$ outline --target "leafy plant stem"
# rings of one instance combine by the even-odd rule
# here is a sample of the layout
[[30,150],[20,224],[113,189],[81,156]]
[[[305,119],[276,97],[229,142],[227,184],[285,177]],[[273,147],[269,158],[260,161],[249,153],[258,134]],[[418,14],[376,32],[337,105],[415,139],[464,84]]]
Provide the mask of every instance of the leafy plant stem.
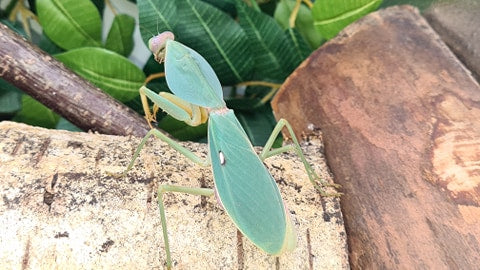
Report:
[[247,82],[242,82],[236,85],[239,86],[264,86],[274,88],[278,88],[282,85],[280,84],[275,83],[260,81],[245,81]]
[[289,26],[290,28],[294,28],[295,26],[295,22],[299,12],[300,8],[302,2],[306,4],[310,10],[313,6],[313,3],[309,0],[296,0],[296,3],[293,9],[289,18]]
[[313,3],[309,0],[303,0],[303,1],[308,7],[309,8],[311,9],[313,7]]
[[275,94],[278,91],[279,87],[274,88],[273,86],[268,94],[263,97],[260,101],[262,104],[266,104]]
[[261,81],[246,81],[248,82],[243,82],[236,85],[239,86],[264,86],[269,87],[272,89],[259,101],[263,104],[266,104],[274,95],[281,86],[281,84],[274,83]]
[[302,0],[296,0],[296,3],[293,9],[289,18],[289,26],[290,28],[294,28],[295,26],[295,21],[299,11]]
[[258,5],[256,1],[254,0],[250,0],[250,2],[255,11],[260,12],[261,10]]
[[117,11],[116,10],[112,4],[110,0],[105,0],[106,5],[109,7],[115,17],[117,15]]
[[144,85],[146,85],[151,81],[155,79],[156,79],[160,78],[165,77],[165,73],[163,72],[158,73],[150,74],[145,80]]
[[[15,5],[11,11],[9,15],[9,20],[13,22],[15,21],[17,13],[20,13],[22,24],[25,31],[28,37],[31,39],[31,33],[29,24],[28,19],[32,19],[38,22],[36,15],[32,12],[25,6],[24,1],[17,1]],[[11,3],[15,2],[16,1],[12,1]]]

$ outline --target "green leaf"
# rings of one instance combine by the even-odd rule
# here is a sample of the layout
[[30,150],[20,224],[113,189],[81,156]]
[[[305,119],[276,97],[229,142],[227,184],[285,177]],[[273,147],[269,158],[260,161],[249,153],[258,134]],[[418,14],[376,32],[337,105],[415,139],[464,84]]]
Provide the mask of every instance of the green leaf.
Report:
[[291,63],[295,68],[299,66],[301,62],[307,58],[311,53],[312,51],[301,34],[294,28],[288,28],[285,32],[285,33],[287,37],[287,46],[289,46],[294,51],[295,57],[292,61]]
[[255,78],[260,80],[269,79],[275,80],[281,82],[289,75],[292,70],[290,64],[294,55],[290,47],[286,46],[287,42],[286,37],[280,26],[275,21],[273,18],[263,13],[255,11],[242,2],[237,0],[237,8],[240,26],[244,29],[250,42],[250,46],[254,56],[255,66],[254,72]]
[[143,72],[126,58],[106,49],[90,47],[85,47],[56,55],[55,57],[78,74],[90,81],[102,89],[115,98],[123,102],[130,100],[138,96],[138,90],[145,80],[145,76]]
[[6,19],[2,19],[0,22],[4,24],[10,28],[12,30],[23,37],[23,38],[28,39],[28,37],[23,28],[22,24],[17,21],[15,22],[11,22],[10,20]]
[[[314,22],[311,10],[307,7],[305,5],[301,5],[296,18],[295,23],[295,28],[305,39],[308,43],[311,48],[316,49],[323,43],[324,39],[316,29],[314,26]],[[295,0],[281,0],[278,4],[275,10],[274,17],[281,26],[285,29],[289,29],[289,19],[296,2]]]
[[152,37],[162,32],[167,31],[174,32],[174,27],[178,19],[175,1],[171,0],[137,0],[137,4],[139,12],[139,18],[140,30],[143,41],[148,45],[148,40]]
[[116,15],[114,19],[108,35],[106,41],[105,48],[118,53],[124,56],[128,56],[131,52],[134,44],[133,39],[133,35],[135,24],[135,19],[129,15],[123,14],[119,14],[121,15]]
[[56,44],[52,42],[52,40],[47,37],[43,32],[38,43],[38,47],[42,49],[44,51],[51,55],[59,53],[64,52],[64,50],[56,45]]
[[101,41],[101,21],[99,13],[94,4],[89,0],[36,0],[36,6],[39,20],[43,30],[50,39],[61,48],[68,50],[80,47],[91,46],[98,47],[102,46]]
[[[36,8],[35,5],[35,0],[27,0],[28,4],[28,7],[29,5],[31,11],[35,14],[37,14]],[[13,1],[11,2],[15,2],[17,1]]]
[[77,132],[82,132],[83,130],[78,127],[67,120],[65,118],[61,117],[57,123],[55,128],[61,130],[65,130]]
[[145,63],[143,70],[145,74],[150,75],[156,73],[164,72],[164,66],[163,64],[159,64],[154,58],[153,54],[152,53],[147,61],[147,63]]
[[228,108],[235,110],[236,112],[241,111],[250,111],[253,109],[259,108],[265,104],[262,103],[260,98],[229,98],[225,100]]
[[14,121],[21,122],[31,125],[39,126],[47,128],[55,128],[56,125],[59,119],[58,115],[36,100],[31,97],[27,95],[22,95],[22,109],[13,119]]
[[253,62],[252,53],[249,47],[247,36],[238,23],[225,13],[206,3],[195,0],[185,0],[183,1],[177,1],[179,21],[175,29],[175,33],[178,37],[179,41],[195,50],[203,56],[208,61],[215,71],[223,85],[231,85],[246,80],[251,74],[253,67]]
[[12,114],[21,109],[21,99],[22,93],[17,88],[6,81],[4,79],[0,78],[0,114]]
[[276,124],[276,122],[271,109],[269,106],[264,106],[259,109],[254,111],[249,112],[239,111],[235,112],[236,115],[239,121],[245,130],[250,140],[254,146],[264,146],[266,142],[270,136],[272,131]]
[[[91,2],[95,5],[101,16],[103,16],[103,14],[102,13],[105,8],[105,2],[107,1],[103,0],[91,0]],[[31,1],[33,0],[28,0]]]
[[[236,89],[231,93],[224,96],[224,98],[228,108],[235,110],[236,112],[241,111],[245,111],[250,112],[261,108],[265,106],[265,101],[262,100],[268,95],[272,94],[272,87],[260,86],[256,86],[249,86],[244,89],[240,87]],[[237,90],[239,92],[243,92],[243,94],[237,94]]]
[[207,132],[207,123],[194,127],[190,126],[183,122],[177,120],[169,115],[167,115],[159,122],[158,127],[167,132],[177,139],[184,141],[197,141],[205,137]]
[[207,3],[228,14],[233,17],[236,17],[236,11],[235,4],[236,0],[202,0],[202,1]]
[[334,0],[319,0],[314,3],[312,10],[312,14],[314,18],[314,24],[316,28],[322,35],[328,39],[333,37],[346,26],[377,8],[381,4],[382,0],[346,0],[342,1]]

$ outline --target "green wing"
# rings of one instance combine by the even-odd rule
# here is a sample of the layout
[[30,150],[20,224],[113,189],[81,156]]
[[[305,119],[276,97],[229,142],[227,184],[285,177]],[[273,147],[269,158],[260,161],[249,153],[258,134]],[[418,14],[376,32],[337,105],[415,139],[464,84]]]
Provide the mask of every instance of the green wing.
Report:
[[208,135],[215,185],[219,199],[228,214],[237,226],[239,230],[257,246],[269,254],[280,254],[291,241],[291,229],[287,223],[291,220],[286,217],[285,208],[278,187],[270,174],[255,152],[244,131],[231,109],[225,114],[218,114],[214,112],[210,113]]
[[213,69],[203,57],[193,50],[178,42],[171,40],[167,40],[165,62],[165,70],[167,83],[170,89],[175,95],[188,102],[200,106],[210,108],[220,108],[225,107],[225,103],[223,99],[223,94],[221,85]]

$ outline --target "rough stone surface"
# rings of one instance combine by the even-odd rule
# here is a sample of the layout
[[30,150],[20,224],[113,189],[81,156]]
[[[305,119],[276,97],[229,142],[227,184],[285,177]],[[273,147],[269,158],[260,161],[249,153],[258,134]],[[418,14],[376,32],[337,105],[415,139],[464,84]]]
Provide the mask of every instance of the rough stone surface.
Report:
[[[139,142],[138,138],[79,133],[38,128],[10,122],[0,122],[0,268],[9,269],[159,269],[164,267],[165,257],[156,193],[159,184],[166,183],[189,186],[212,186],[212,176],[209,168],[201,168],[159,140],[151,140],[134,167],[126,177],[118,179],[110,176],[108,172],[119,173],[126,167],[134,150]],[[203,198],[190,195],[167,193],[165,199],[172,253],[175,269],[348,269],[346,238],[338,198],[322,198],[311,185],[300,161],[293,154],[285,154],[267,159],[266,163],[279,185],[294,220],[298,236],[298,247],[292,252],[276,258],[265,254],[244,238],[238,235],[235,226],[213,198]],[[323,146],[319,139],[312,138],[303,148],[319,174],[331,181],[320,153]],[[206,156],[206,145],[190,143],[183,144],[200,155]]]
[[478,81],[480,78],[480,1],[476,0],[455,0],[440,2],[433,5],[423,14],[435,30],[440,35],[442,39],[472,72]]
[[287,80],[274,98],[272,105],[276,118],[287,118],[297,133],[308,132],[308,126],[315,126],[323,132],[327,161],[337,182],[343,185],[342,208],[348,237],[350,265],[355,269],[478,269],[480,254],[480,87],[470,73],[448,48],[417,10],[407,6],[390,8],[372,13],[348,27],[336,37],[314,52]]

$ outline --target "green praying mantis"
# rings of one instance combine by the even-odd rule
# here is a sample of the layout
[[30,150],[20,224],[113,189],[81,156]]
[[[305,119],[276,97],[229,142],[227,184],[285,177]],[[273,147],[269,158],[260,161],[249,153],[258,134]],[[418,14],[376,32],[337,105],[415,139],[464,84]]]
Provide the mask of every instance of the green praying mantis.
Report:
[[[163,199],[164,192],[177,192],[207,196],[216,196],[218,201],[241,233],[259,248],[269,254],[278,255],[294,249],[296,244],[296,233],[288,211],[284,204],[277,184],[263,163],[264,159],[286,151],[295,151],[302,161],[311,182],[324,195],[328,195],[321,189],[325,186],[339,186],[326,183],[320,179],[306,160],[290,125],[284,118],[278,122],[260,155],[256,153],[245,132],[234,114],[233,110],[228,109],[223,98],[222,87],[213,69],[202,56],[190,48],[174,40],[174,35],[170,32],[163,32],[149,40],[149,47],[158,63],[165,62],[165,75],[168,86],[173,94],[162,92],[158,94],[143,85],[140,90],[142,103],[148,122],[155,119],[155,109],[160,108],[175,118],[194,127],[208,120],[208,158],[204,160],[188,150],[156,129],[150,130],[141,142],[124,174],[131,169],[142,148],[152,135],[159,138],[197,164],[212,167],[215,189],[177,186],[173,185],[160,185],[158,192],[158,202],[165,247],[167,268],[171,268],[172,264]],[[272,144],[284,126],[286,127],[294,143],[272,150]],[[150,112],[147,98],[154,102],[154,114]]]

